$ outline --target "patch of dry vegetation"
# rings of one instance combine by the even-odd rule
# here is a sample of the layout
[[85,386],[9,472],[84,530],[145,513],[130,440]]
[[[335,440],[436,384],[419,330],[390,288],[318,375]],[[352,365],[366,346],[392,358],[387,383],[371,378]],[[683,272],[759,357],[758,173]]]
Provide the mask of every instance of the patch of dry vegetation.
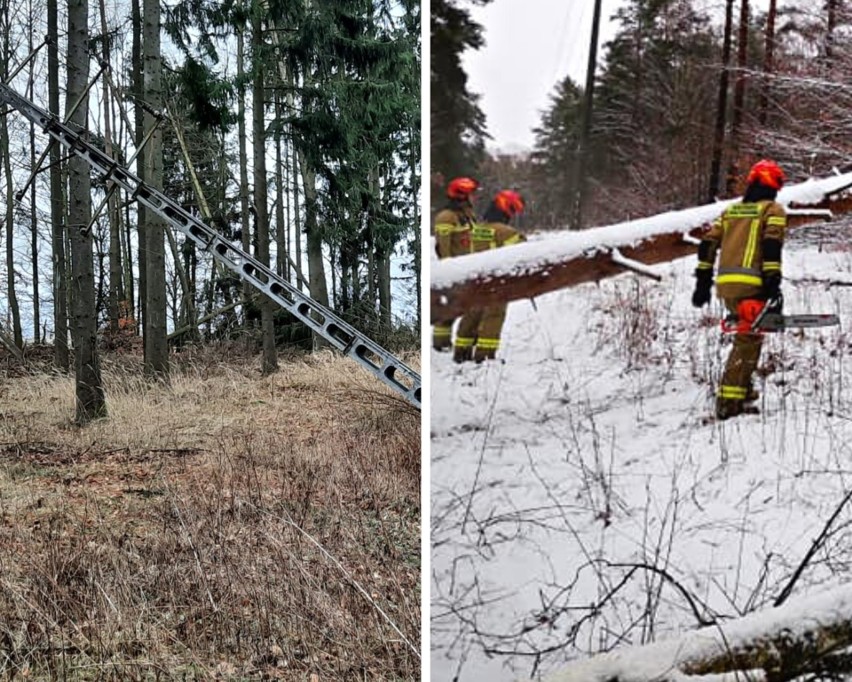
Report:
[[73,381],[48,372],[6,377],[0,384],[0,678],[59,679],[419,679],[420,599],[420,415],[343,358],[324,353],[285,360],[277,374],[260,378],[256,362],[223,362],[208,352],[178,362],[170,387],[147,385],[134,360],[110,361],[104,369],[110,419],[80,430],[73,426]]

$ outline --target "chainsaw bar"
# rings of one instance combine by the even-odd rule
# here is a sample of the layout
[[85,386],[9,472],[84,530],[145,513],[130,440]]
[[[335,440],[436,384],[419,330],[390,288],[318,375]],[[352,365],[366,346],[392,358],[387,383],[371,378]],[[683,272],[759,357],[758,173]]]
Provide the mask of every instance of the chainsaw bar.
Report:
[[813,328],[839,325],[840,320],[838,316],[834,314],[811,314],[783,315],[768,312],[758,324],[757,329],[765,331],[772,331],[783,330],[793,328]]

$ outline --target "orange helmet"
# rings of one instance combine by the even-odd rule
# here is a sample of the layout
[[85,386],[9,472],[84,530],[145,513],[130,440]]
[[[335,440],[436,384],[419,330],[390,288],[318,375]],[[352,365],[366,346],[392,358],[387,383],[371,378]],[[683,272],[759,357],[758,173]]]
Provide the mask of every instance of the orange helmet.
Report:
[[475,180],[468,177],[458,177],[450,181],[447,187],[447,196],[451,199],[463,200],[469,198],[469,196],[479,188],[479,183]]
[[494,203],[496,207],[510,218],[522,213],[524,209],[524,200],[518,192],[511,190],[502,190],[494,197]]
[[775,190],[780,190],[786,179],[784,172],[774,161],[765,159],[757,162],[751,169],[747,177],[747,185],[756,181]]

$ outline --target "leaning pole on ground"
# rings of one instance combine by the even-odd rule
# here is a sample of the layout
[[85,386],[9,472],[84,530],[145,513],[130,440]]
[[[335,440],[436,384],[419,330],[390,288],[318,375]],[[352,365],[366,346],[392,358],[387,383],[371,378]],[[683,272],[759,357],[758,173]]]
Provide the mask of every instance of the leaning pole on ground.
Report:
[[[630,271],[660,279],[648,266],[695,254],[698,241],[704,230],[734,199],[604,227],[551,233],[519,245],[438,261],[431,264],[431,321],[454,319],[469,310],[530,298],[582,283],[596,281]],[[827,220],[837,213],[852,211],[852,201],[842,195],[852,188],[852,172],[789,186],[779,193],[778,199],[788,210],[791,227]]]

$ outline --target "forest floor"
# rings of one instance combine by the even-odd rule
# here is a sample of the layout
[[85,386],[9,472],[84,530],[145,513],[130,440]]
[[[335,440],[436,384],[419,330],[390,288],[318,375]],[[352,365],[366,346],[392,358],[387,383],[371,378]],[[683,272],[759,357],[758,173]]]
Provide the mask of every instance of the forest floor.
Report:
[[[142,375],[138,356],[106,355],[103,370],[110,417],[81,429],[74,425],[74,379],[42,367],[24,372],[8,361],[0,387],[0,679],[420,679],[420,414],[342,357],[324,353],[283,358],[278,373],[261,378],[256,361],[209,349],[177,356],[170,386],[150,385]],[[420,357],[406,358],[416,368]]]
[[[848,322],[852,303],[852,219],[792,229],[784,249],[784,292],[786,313],[837,313],[841,326],[767,334],[756,382],[759,413],[713,424],[714,394],[732,343],[718,328],[724,310],[718,301],[699,311],[690,306],[695,256],[653,266],[661,282],[628,274],[560,291],[509,305],[500,362],[458,366],[447,353],[431,353],[431,669],[435,679],[504,681],[553,676],[567,680],[573,667],[594,654],[673,639],[711,621],[721,630],[749,613],[767,611],[789,588],[796,599],[849,583],[852,572],[852,468],[849,464],[852,439],[852,336]],[[815,556],[808,554],[825,528]]]

